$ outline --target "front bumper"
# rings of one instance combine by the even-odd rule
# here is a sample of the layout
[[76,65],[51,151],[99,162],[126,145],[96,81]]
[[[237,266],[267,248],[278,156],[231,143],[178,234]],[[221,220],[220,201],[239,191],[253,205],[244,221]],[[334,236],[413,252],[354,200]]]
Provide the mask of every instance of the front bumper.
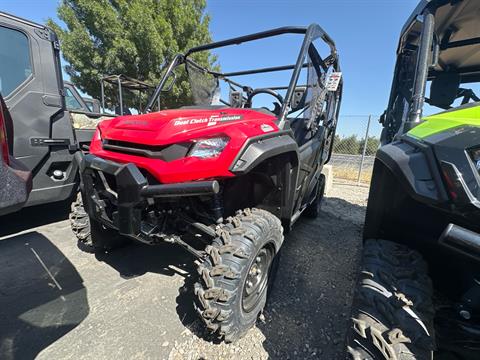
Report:
[[217,180],[188,182],[173,184],[163,184],[149,185],[146,178],[135,164],[129,163],[123,164],[103,159],[91,154],[85,155],[77,153],[77,160],[80,164],[81,190],[85,209],[89,216],[109,227],[117,229],[123,235],[141,239],[143,237],[148,235],[152,228],[146,229],[141,217],[148,204],[147,199],[158,198],[172,198],[211,195],[219,193],[219,184]]

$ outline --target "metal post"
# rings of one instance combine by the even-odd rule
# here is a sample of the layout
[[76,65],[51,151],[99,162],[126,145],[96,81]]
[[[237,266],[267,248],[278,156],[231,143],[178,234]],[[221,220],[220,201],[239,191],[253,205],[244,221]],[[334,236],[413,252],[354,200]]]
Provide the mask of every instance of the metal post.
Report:
[[357,185],[360,184],[361,176],[362,170],[363,172],[364,161],[365,159],[368,142],[369,131],[371,123],[372,115],[369,115],[368,120],[366,132],[365,136],[365,140],[363,150],[361,161],[359,169],[358,177],[357,181]]
[[123,115],[123,101],[122,90],[121,79],[119,75],[117,78],[118,90],[119,98],[120,114],[121,115]]
[[104,86],[104,81],[102,76],[101,83],[101,92],[102,108],[102,113],[105,113],[105,103]]

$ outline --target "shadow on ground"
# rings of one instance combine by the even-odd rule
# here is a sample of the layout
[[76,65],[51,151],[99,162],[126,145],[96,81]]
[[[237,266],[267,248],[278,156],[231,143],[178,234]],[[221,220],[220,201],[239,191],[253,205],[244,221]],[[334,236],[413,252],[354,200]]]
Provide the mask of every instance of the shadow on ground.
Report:
[[70,201],[66,201],[55,203],[25,208],[17,212],[0,217],[0,237],[10,235],[36,227],[68,219],[70,208]]
[[194,284],[197,280],[197,272],[194,262],[196,258],[192,255],[177,245],[164,243],[154,246],[143,244],[136,242],[132,243],[108,253],[96,253],[95,256],[97,260],[105,263],[117,271],[122,278],[127,279],[132,279],[136,277],[140,277],[148,273],[152,273],[167,276],[173,276],[178,275],[183,278],[183,284],[178,290],[178,295],[176,298],[176,308],[177,314],[182,324],[200,338],[217,343],[219,342],[205,330],[198,315],[193,308],[194,294],[193,292]]
[[163,243],[153,247],[148,245],[135,242],[124,247],[115,250],[110,253],[99,253],[95,255],[98,260],[104,262],[113,268],[119,273],[121,277],[126,279],[141,276],[148,272],[155,273],[167,276],[179,275],[185,277],[194,271],[194,257],[183,249],[176,245]]
[[147,245],[137,243],[133,243],[122,248],[106,254],[95,254],[97,260],[104,262],[116,270],[122,278],[128,279],[137,277],[149,273],[154,273],[166,276],[180,275],[184,280],[183,285],[179,288],[179,292],[176,301],[176,310],[179,318],[184,326],[188,328],[199,337],[209,341],[217,341],[207,333],[202,325],[198,316],[194,310],[193,305],[194,297],[193,290],[194,284],[197,280],[197,271],[194,263],[195,257],[178,246],[171,244],[160,244],[154,247]]
[[51,243],[49,239],[37,232],[30,232],[0,240],[0,359],[33,359],[41,351],[73,329],[85,319],[89,312],[89,307],[85,288],[82,279],[74,267],[58,248]]

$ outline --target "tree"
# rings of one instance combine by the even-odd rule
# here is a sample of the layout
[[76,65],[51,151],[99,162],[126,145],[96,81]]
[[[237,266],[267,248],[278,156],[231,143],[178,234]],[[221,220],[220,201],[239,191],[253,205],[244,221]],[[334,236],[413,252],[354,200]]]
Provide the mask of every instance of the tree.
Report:
[[377,151],[380,146],[380,139],[374,136],[369,136],[371,137],[368,137],[366,148],[366,155],[369,156],[375,155]]
[[[66,25],[66,29],[49,18],[48,25],[54,29],[60,40],[63,57],[68,63],[65,68],[73,83],[83,91],[95,97],[100,97],[100,79],[102,75],[123,74],[156,85],[161,77],[162,65],[171,60],[175,54],[184,52],[191,47],[212,41],[209,31],[209,17],[205,12],[206,0],[61,0],[58,9],[58,16]],[[185,71],[179,71],[173,90],[162,95],[162,106],[172,107],[187,103],[191,96],[187,77]],[[194,60],[204,66],[211,67],[216,60],[209,52],[195,53]],[[117,103],[114,92],[110,91],[107,95],[113,104]]]
[[[356,135],[351,135],[347,137],[340,137],[339,135],[335,135],[335,137],[333,149],[333,153],[339,154],[356,155],[362,155],[365,144],[365,138],[358,139]],[[374,136],[369,136],[366,145],[366,155],[369,156],[375,155],[380,145],[380,139]]]
[[352,135],[350,136],[341,138],[336,136],[333,152],[339,154],[357,154],[361,153],[361,144],[356,135]]

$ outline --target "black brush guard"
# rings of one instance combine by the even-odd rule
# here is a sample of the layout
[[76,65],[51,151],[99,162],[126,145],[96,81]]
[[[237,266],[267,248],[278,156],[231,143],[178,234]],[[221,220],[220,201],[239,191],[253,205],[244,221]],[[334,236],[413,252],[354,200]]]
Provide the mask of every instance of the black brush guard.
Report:
[[[145,232],[142,232],[142,209],[139,205],[149,198],[173,198],[191,196],[213,195],[218,193],[220,188],[217,180],[206,181],[200,181],[171,184],[148,185],[147,179],[133,163],[122,164],[100,158],[91,154],[85,155],[78,153],[76,158],[80,165],[81,189],[85,209],[90,217],[112,228],[118,229],[120,234],[139,239],[145,236]],[[116,207],[112,217],[107,216],[105,200],[101,196],[95,182],[103,181],[103,191],[108,193]],[[105,175],[115,178],[116,190],[112,190],[106,179]]]

